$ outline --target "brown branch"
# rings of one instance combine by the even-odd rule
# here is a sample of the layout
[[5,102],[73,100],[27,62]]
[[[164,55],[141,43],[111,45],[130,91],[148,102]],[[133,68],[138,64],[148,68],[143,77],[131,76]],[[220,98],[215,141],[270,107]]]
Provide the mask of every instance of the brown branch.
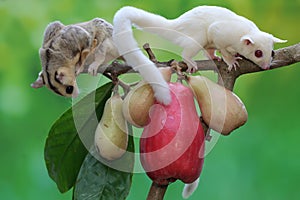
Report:
[[149,43],[147,43],[143,45],[143,47],[146,51],[148,55],[150,60],[155,63],[157,63],[158,62],[155,56],[150,47]]
[[163,200],[165,193],[167,189],[168,185],[159,185],[153,182],[152,183],[152,184],[147,197],[147,200]]
[[[219,83],[222,84],[222,81],[225,87],[232,90],[236,79],[240,76],[244,74],[259,72],[265,71],[252,62],[244,59],[239,61],[240,67],[236,70],[228,71],[227,66],[224,61],[208,60],[204,60],[196,61],[198,69],[198,71],[205,71],[210,70],[218,72],[221,77],[219,79]],[[300,43],[276,50],[275,51],[275,56],[269,70],[271,70],[282,67],[288,66],[295,63],[300,62]],[[99,73],[119,75],[124,74],[130,72],[134,72],[131,67],[124,63],[114,62],[108,66],[103,73],[103,68],[99,67]],[[151,50],[149,46],[144,46],[152,61],[159,67],[167,67],[171,66],[171,61],[165,62],[158,62],[155,57]],[[187,68],[186,64],[182,62],[178,63],[184,72]],[[87,74],[87,68],[82,72]]]

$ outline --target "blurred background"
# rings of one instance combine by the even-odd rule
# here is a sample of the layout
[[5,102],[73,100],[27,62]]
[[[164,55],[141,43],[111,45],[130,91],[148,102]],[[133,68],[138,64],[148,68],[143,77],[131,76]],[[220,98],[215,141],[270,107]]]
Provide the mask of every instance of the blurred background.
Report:
[[[55,20],[59,20],[65,24],[75,23],[89,20],[96,17],[101,17],[112,23],[113,14],[121,7],[125,5],[132,5],[164,16],[168,18],[174,18],[186,11],[198,5],[216,5],[226,7],[252,20],[263,30],[283,39],[287,39],[288,43],[274,46],[280,48],[298,43],[300,30],[299,22],[300,18],[300,0],[246,0],[242,1],[234,0],[203,0],[199,1],[191,0],[156,0],[146,1],[136,0],[118,1],[90,0],[86,1],[76,0],[0,0],[0,199],[13,200],[71,200],[72,192],[60,194],[55,184],[48,176],[43,155],[43,150],[48,131],[54,121],[72,104],[71,100],[56,95],[45,88],[35,90],[30,87],[30,83],[36,79],[41,67],[38,52],[42,42],[44,30],[48,23]],[[234,90],[246,105],[249,115],[249,119],[246,125],[235,131],[229,137],[222,136],[206,158],[199,187],[190,199],[236,200],[261,199],[265,200],[300,199],[299,183],[300,179],[300,132],[299,121],[300,103],[300,63],[275,70],[242,76],[237,80]],[[145,199],[151,183],[145,174],[135,174],[133,179],[133,183],[128,200]],[[165,199],[181,199],[182,183],[178,181],[169,187]],[[79,78],[79,85],[82,91],[87,91],[88,83],[100,79],[82,74]],[[180,56],[171,56],[157,51],[158,58],[162,60],[168,60],[172,58],[180,59]],[[162,47],[177,52],[181,52],[178,47],[165,42]],[[143,42],[157,41],[154,36],[146,37],[142,34],[138,38]]]

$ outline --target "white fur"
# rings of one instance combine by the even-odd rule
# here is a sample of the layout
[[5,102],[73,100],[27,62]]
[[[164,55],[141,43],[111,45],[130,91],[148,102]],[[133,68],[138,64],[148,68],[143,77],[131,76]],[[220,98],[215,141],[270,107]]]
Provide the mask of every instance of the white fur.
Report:
[[[145,20],[143,15],[144,11],[129,7],[124,7],[115,14],[114,19],[113,40],[115,45],[118,49],[120,55],[123,56],[127,64],[133,67],[134,70],[138,71],[145,81],[149,83],[153,88],[156,99],[166,105],[170,103],[171,97],[168,85],[164,79],[162,75],[155,65],[142,53],[137,44],[133,36],[132,29],[132,24],[138,24],[147,23],[147,17]],[[150,23],[152,23],[152,19],[150,16]],[[162,19],[160,16],[156,16],[161,20]],[[135,12],[130,12],[133,10]]]
[[[183,48],[182,55],[183,60],[189,65],[189,71],[193,71],[197,68],[196,63],[191,59],[201,50],[216,49],[220,51],[224,60],[227,64],[229,69],[236,68],[238,64],[237,60],[241,58],[236,57],[237,53],[251,60],[264,69],[268,68],[271,62],[271,53],[273,49],[273,43],[278,42],[287,42],[274,37],[270,34],[260,31],[252,21],[240,16],[225,8],[214,6],[199,6],[183,14],[179,17],[173,20],[169,20],[161,16],[153,14],[137,8],[127,6],[122,8],[115,14],[114,21],[114,34],[113,38],[121,55],[125,54],[126,61],[130,60],[129,63],[136,67],[141,64],[145,64],[150,70],[150,66],[154,67],[140,51],[135,40],[132,35],[131,24],[149,32],[154,33],[167,39]],[[258,59],[254,54],[255,50],[262,50],[264,56]],[[240,39],[245,35],[253,42],[247,45],[244,41]]]
[[199,177],[197,180],[192,183],[188,184],[185,184],[182,194],[182,196],[184,199],[188,199],[193,193],[197,188],[199,183]]

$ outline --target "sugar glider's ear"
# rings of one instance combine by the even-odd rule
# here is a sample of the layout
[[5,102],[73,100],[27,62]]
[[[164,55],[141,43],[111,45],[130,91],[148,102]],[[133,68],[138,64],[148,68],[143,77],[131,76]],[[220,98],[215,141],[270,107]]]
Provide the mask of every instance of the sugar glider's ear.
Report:
[[241,37],[240,41],[247,45],[254,44],[254,42],[252,38],[248,35],[245,35]]
[[87,48],[81,51],[81,55],[80,59],[81,58],[80,62],[80,66],[87,57],[90,52],[91,51]]
[[42,71],[41,71],[38,76],[37,80],[31,84],[31,87],[34,88],[40,88],[44,86],[45,84],[43,77],[43,75]]
[[60,21],[55,21],[48,24],[48,25],[45,30],[44,35],[43,45],[44,44],[45,44],[50,40],[56,35],[57,35],[58,32],[65,27]]
[[89,54],[92,50],[92,49],[96,48],[97,44],[98,44],[98,40],[97,39],[93,39],[92,43],[90,48],[85,48],[81,51],[81,55],[80,60],[81,58],[80,63],[81,66],[86,59]]
[[276,43],[283,43],[287,42],[287,40],[283,40],[273,36],[272,34],[272,36],[273,42]]

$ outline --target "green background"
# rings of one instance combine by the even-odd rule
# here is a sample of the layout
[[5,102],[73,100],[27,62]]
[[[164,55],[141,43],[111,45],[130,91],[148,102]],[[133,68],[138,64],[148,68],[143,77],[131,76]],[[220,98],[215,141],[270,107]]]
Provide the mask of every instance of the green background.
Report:
[[[64,194],[59,193],[54,182],[48,177],[43,156],[43,148],[48,131],[52,123],[72,104],[72,100],[57,96],[45,88],[37,90],[30,88],[30,83],[35,80],[40,69],[38,50],[40,48],[44,29],[49,22],[59,20],[66,24],[75,23],[89,20],[95,17],[101,17],[112,23],[113,15],[121,6],[130,5],[142,8],[162,15],[169,18],[173,18],[198,5],[206,4],[224,6],[252,20],[263,30],[283,39],[287,39],[288,43],[274,46],[278,48],[291,45],[299,42],[300,0],[246,0],[242,1],[234,0],[177,0],[153,0],[149,1],[135,0],[128,1],[80,0],[0,0],[0,199],[7,200],[71,200],[71,192]],[[195,193],[190,199],[228,199],[233,200],[247,199],[251,200],[255,199],[262,200],[300,199],[299,183],[300,179],[300,130],[299,126],[300,96],[300,63],[294,65],[275,70],[242,76],[238,80],[235,86],[235,91],[245,103],[250,117],[246,125],[226,137],[220,137],[212,151],[207,155],[201,177],[200,185]],[[128,200],[145,199],[150,183],[149,179],[143,174],[136,174],[133,179],[133,183]],[[83,94],[101,77],[92,77],[82,74],[79,78],[79,84]],[[182,183],[178,181],[169,187],[165,199],[181,199]],[[157,55],[161,60],[168,60],[174,57],[162,54]]]

